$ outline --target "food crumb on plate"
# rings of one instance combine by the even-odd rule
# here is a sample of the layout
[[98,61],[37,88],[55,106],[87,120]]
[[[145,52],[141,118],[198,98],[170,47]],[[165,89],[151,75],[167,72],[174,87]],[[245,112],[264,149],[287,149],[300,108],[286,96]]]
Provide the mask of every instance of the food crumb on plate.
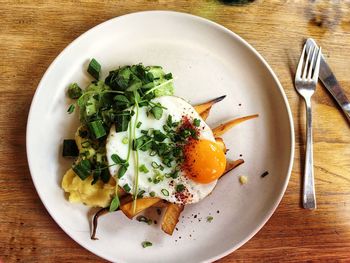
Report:
[[141,244],[143,248],[144,248],[154,245],[149,241],[143,241]]
[[211,223],[214,218],[212,216],[208,216],[207,218],[207,222]]
[[239,179],[239,183],[240,181],[241,185],[247,184],[248,180],[248,177],[246,176],[240,176]]
[[261,173],[261,178],[262,178],[266,177],[269,173],[270,172],[266,171],[262,174]]

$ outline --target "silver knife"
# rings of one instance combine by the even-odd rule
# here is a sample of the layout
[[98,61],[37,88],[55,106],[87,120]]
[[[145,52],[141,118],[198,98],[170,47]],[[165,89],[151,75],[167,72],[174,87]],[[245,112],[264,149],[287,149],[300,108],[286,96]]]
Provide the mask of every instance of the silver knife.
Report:
[[[344,113],[350,123],[350,102],[346,95],[345,94],[344,90],[342,89],[335,76],[328,65],[322,53],[321,58],[320,65],[319,78],[324,85],[327,89],[332,95],[338,103],[344,112]],[[318,47],[316,43],[312,38],[308,38],[306,42],[306,50],[309,50],[310,47],[314,46]]]

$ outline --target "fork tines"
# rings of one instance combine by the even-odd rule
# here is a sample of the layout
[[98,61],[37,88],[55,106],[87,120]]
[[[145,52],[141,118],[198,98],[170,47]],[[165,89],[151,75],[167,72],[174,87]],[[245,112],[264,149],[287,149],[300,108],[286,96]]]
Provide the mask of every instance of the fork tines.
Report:
[[[321,54],[321,48],[317,48],[316,46],[310,46],[307,51],[306,48],[306,44],[305,44],[299,61],[295,77],[296,80],[311,81],[317,82],[318,75],[320,62]],[[305,53],[307,54],[306,59],[305,57]],[[316,56],[317,53],[317,58]],[[314,73],[316,72],[317,74]]]

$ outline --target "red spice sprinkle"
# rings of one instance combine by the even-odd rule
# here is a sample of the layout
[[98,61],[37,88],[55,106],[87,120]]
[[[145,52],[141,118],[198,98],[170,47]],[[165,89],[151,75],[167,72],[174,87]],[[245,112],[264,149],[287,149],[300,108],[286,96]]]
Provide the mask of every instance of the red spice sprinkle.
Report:
[[195,135],[198,136],[199,136],[199,128],[194,126],[193,122],[186,116],[182,116],[182,120],[181,124],[178,129],[178,132],[180,132],[184,130],[191,130],[195,131]]
[[180,202],[183,204],[187,204],[192,198],[192,197],[187,188],[184,189],[184,190],[180,192],[176,192],[175,194],[175,198]]

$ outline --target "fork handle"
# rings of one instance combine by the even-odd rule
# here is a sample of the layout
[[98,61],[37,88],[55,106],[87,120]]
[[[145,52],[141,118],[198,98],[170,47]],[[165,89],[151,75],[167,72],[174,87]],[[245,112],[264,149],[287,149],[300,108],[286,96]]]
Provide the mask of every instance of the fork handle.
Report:
[[314,180],[313,157],[313,150],[312,127],[312,119],[311,98],[305,99],[306,109],[306,122],[307,126],[306,137],[306,150],[305,163],[304,174],[303,197],[303,207],[306,209],[316,209],[316,202],[315,191]]

